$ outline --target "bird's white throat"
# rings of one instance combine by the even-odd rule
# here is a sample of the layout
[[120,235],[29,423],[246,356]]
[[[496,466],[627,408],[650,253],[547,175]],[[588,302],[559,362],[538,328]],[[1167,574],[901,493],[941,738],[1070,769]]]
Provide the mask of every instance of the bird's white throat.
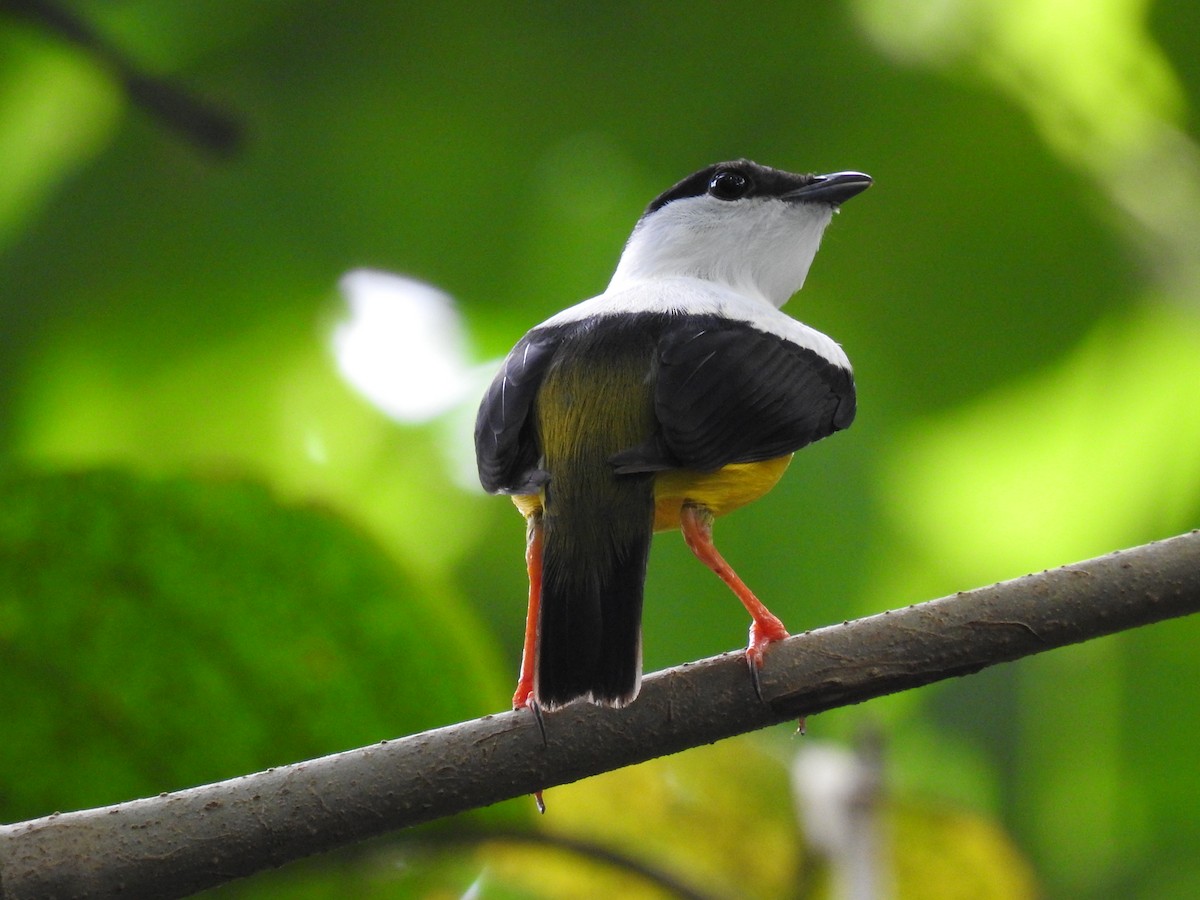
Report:
[[724,286],[746,296],[764,300],[778,309],[801,288],[835,209],[827,203],[797,203],[774,198],[749,198],[729,203],[706,195],[677,200],[641,218],[630,237],[606,292],[610,294],[649,280],[690,276]]

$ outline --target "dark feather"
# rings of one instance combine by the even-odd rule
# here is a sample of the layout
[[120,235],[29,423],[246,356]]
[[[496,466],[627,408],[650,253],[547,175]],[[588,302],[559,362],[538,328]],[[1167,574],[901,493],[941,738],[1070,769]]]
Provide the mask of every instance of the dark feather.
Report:
[[788,454],[851,424],[855,413],[855,390],[851,373],[816,352],[744,323],[712,317],[677,318],[659,337],[655,395],[655,409],[659,431],[650,442],[618,453],[610,460],[618,474],[686,467],[709,472],[728,464],[763,460]]
[[521,339],[504,360],[499,372],[485,394],[478,411],[475,430],[477,465],[481,483],[487,492],[515,494],[535,493],[548,477],[538,466],[539,455],[531,412],[536,396],[558,343],[557,334],[534,330]]

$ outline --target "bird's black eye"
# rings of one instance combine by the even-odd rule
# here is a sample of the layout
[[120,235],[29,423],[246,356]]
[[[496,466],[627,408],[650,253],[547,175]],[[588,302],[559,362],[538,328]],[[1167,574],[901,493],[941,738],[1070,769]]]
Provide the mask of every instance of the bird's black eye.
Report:
[[731,201],[744,197],[749,191],[751,187],[750,179],[740,172],[732,170],[722,170],[713,175],[709,183],[709,193],[717,199]]

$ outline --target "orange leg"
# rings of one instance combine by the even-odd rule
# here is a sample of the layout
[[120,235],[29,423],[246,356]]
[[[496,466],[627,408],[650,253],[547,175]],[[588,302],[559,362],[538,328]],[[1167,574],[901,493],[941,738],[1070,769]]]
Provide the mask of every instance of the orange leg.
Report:
[[[536,660],[538,623],[542,582],[543,536],[542,513],[538,511],[527,516],[527,540],[526,559],[529,581],[529,596],[524,643],[518,685],[513,698],[513,709],[528,708],[532,710],[545,735],[540,712],[533,697],[534,679]],[[534,791],[533,797],[539,812],[545,813],[545,806],[542,790]]]
[[757,668],[761,668],[765,649],[771,643],[788,637],[788,633],[780,620],[769,611],[738,576],[715,548],[712,538],[713,515],[706,507],[686,502],[681,509],[681,525],[684,538],[688,546],[699,560],[706,564],[718,577],[728,585],[743,604],[752,618],[749,643],[746,654],[749,662]]
[[543,535],[542,515],[540,511],[527,516],[527,540],[526,559],[529,581],[529,595],[523,651],[518,685],[513,698],[513,709],[528,707],[532,702],[537,646],[537,637],[542,581]]

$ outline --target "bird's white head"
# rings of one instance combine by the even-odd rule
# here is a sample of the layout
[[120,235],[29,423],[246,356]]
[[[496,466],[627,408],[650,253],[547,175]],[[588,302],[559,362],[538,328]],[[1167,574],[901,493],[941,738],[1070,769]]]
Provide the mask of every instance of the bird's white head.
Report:
[[629,238],[608,290],[619,290],[645,280],[678,277],[694,277],[721,284],[752,298],[761,298],[779,308],[803,285],[824,231],[838,205],[869,187],[872,178],[860,172],[842,172],[828,175],[794,174],[743,160],[715,164],[695,173],[656,198],[647,208]]

